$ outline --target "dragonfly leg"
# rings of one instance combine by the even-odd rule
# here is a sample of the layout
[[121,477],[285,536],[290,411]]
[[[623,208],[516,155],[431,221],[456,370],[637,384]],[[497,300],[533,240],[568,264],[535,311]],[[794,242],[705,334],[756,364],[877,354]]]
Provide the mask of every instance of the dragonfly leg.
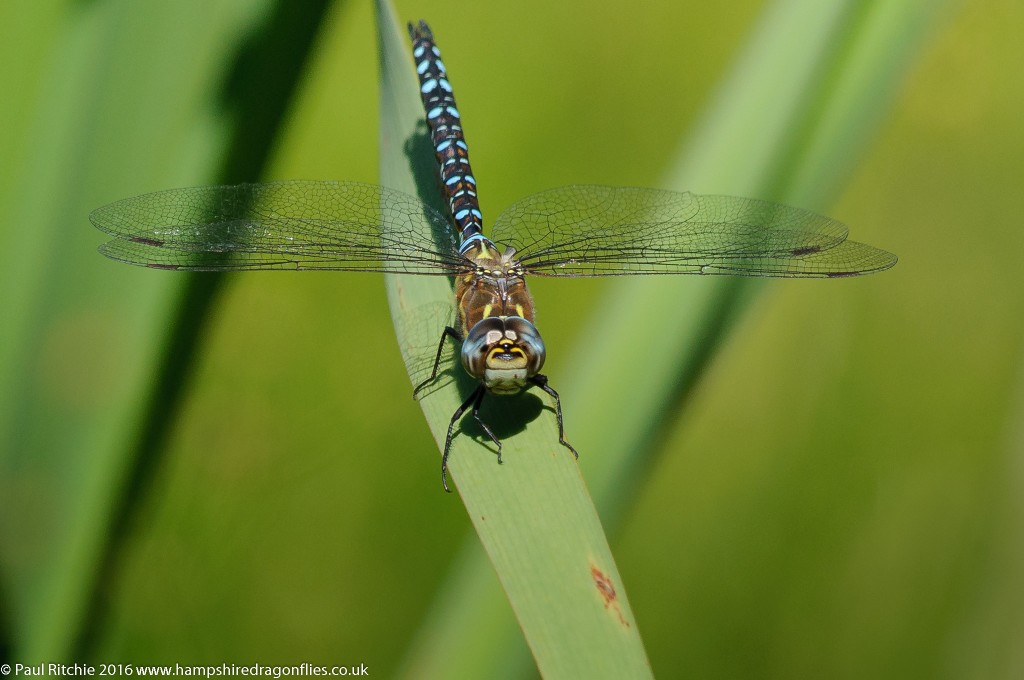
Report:
[[440,361],[446,338],[451,337],[460,342],[463,340],[462,335],[455,329],[447,325],[443,331],[439,343],[431,375],[414,389],[413,398],[417,399],[418,392],[436,379]]
[[568,449],[578,459],[579,455],[575,448],[568,443],[564,437],[564,433],[562,412],[559,395],[554,389],[549,386],[547,376],[541,374],[537,374],[530,379],[530,382],[547,393],[555,400],[557,425],[558,425],[559,442]]
[[455,425],[470,406],[474,406],[474,416],[485,391],[484,384],[480,384],[474,391],[462,404],[454,413],[449,424],[442,459],[442,482],[445,491],[450,493],[451,491],[447,483],[447,462],[449,457],[451,444],[453,436],[453,430]]
[[473,411],[473,416],[497,448],[497,461],[500,465],[502,461],[501,453],[502,447],[500,440],[495,435],[490,428],[479,416],[479,412],[486,390],[478,390],[479,394],[474,404]]

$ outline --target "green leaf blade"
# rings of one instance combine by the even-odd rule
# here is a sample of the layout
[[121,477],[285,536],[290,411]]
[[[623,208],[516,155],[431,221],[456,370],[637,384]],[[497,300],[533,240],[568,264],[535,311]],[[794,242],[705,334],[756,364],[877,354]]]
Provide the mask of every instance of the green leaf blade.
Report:
[[[449,469],[479,537],[497,573],[542,674],[552,677],[642,677],[651,675],[644,650],[604,533],[574,458],[559,442],[552,409],[545,408],[520,431],[503,439],[503,465],[498,466],[492,451],[458,427],[451,451]],[[408,47],[386,2],[377,4],[382,64],[381,184],[421,196],[436,194],[436,171],[422,173],[424,156],[433,165],[430,147],[415,141],[423,138],[422,111]],[[450,303],[452,291],[448,282],[432,277],[387,276],[388,294],[402,347],[435,346],[438,338],[421,329],[419,337],[411,337],[419,325],[411,320],[423,306]],[[423,398],[420,402],[436,441],[443,446],[450,418],[465,397],[454,383]],[[459,657],[462,649],[452,649],[445,657]],[[412,159],[409,150],[419,151]]]

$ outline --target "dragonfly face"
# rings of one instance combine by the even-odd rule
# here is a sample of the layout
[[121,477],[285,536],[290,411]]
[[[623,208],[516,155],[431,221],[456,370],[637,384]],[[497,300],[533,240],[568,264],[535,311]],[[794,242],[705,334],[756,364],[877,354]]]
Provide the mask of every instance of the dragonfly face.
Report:
[[496,394],[515,394],[529,387],[529,379],[538,374],[546,358],[546,351],[542,338],[533,323],[519,316],[492,316],[483,319],[473,326],[464,340],[461,351],[461,362],[466,371],[475,378],[482,381],[487,390]]

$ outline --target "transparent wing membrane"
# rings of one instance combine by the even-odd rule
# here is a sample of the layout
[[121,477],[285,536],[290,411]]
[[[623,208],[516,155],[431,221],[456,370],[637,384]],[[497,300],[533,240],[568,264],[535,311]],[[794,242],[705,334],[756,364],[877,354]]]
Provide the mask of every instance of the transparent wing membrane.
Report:
[[[461,370],[458,359],[458,343],[450,338],[446,339],[438,358],[438,348],[445,326],[457,326],[457,314],[453,298],[452,302],[431,304],[418,308],[409,314],[396,317],[396,323],[400,324],[400,348],[413,389],[417,387],[429,379],[434,367],[435,359],[439,359],[436,379],[424,388],[417,398],[422,398],[450,384]],[[408,338],[430,338],[425,344],[411,344]]]
[[458,252],[458,235],[441,214],[414,197],[379,186],[347,182],[292,181],[288,182],[174,189],[130,198],[97,209],[89,216],[94,225],[115,238],[99,248],[104,255],[126,263],[166,269],[220,271],[275,269],[370,271],[444,275],[464,271],[470,266]]
[[[458,234],[445,217],[414,197],[379,186],[347,182],[297,181],[168,190],[122,200],[92,212],[93,224],[115,238],[99,248],[104,255],[128,263],[166,269],[222,271],[273,269],[365,271],[449,275],[472,270],[472,265],[458,253]],[[634,188],[570,186],[534,194],[512,205],[498,217],[491,234],[497,244],[514,247],[526,274],[577,277],[640,274],[724,274],[775,277],[842,277],[885,270],[897,262],[891,253],[846,239],[848,230],[842,223],[809,211],[758,200]]]
[[880,271],[896,263],[896,257],[885,251],[846,240],[848,231],[844,224],[809,211],[763,201],[725,196],[708,196],[648,189],[595,186],[570,186],[534,194],[512,205],[499,216],[492,229],[492,241],[515,248],[526,272],[539,275],[579,277],[637,274],[726,274],[777,277],[841,277]]

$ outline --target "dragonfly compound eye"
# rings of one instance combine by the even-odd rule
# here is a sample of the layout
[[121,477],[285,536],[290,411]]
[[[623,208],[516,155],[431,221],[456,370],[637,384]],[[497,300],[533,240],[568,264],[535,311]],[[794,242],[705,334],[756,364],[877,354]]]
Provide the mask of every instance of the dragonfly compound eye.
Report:
[[470,331],[462,346],[461,357],[464,368],[473,376],[483,381],[488,390],[500,394],[511,394],[519,392],[527,386],[528,379],[538,373],[543,365],[546,355],[544,343],[534,325],[522,317],[487,317],[476,324]]

